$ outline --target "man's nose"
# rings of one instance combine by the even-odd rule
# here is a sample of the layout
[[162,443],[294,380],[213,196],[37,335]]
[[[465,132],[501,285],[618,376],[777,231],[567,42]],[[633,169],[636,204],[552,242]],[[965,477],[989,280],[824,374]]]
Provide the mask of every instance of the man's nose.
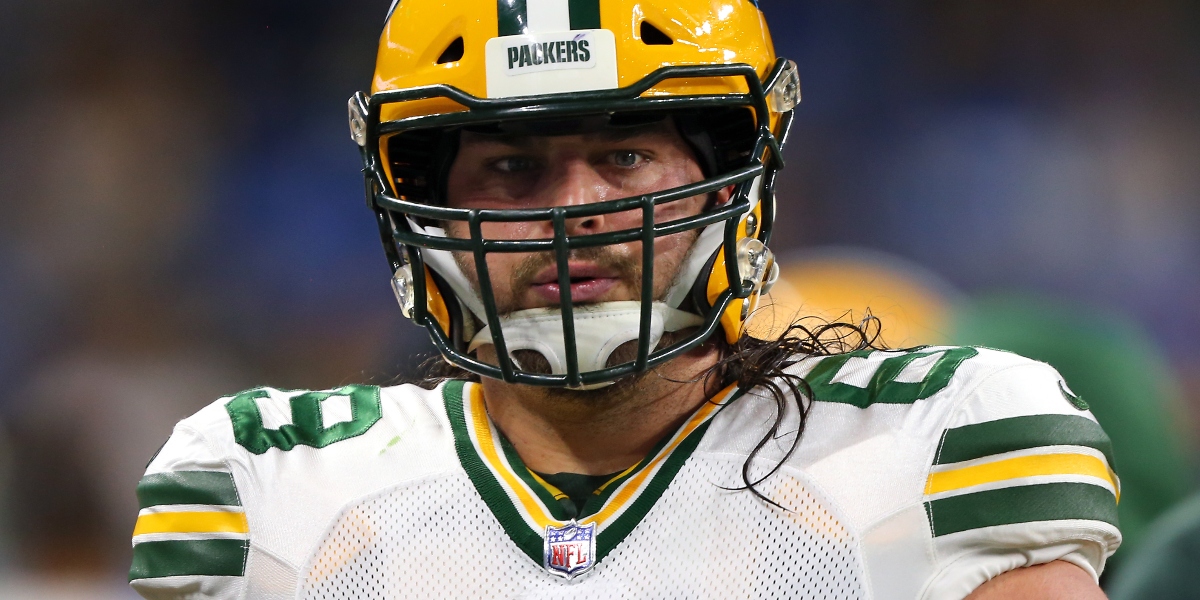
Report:
[[[584,158],[572,158],[559,162],[547,175],[547,185],[543,186],[539,205],[554,207],[582,206],[615,198],[612,185]],[[567,234],[574,235],[599,232],[604,230],[606,219],[604,215],[597,215],[566,220]]]

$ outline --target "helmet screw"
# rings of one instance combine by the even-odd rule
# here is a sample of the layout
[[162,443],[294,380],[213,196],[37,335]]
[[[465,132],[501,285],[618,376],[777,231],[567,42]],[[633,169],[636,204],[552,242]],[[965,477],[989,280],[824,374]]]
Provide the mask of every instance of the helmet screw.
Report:
[[362,108],[357,95],[348,101],[349,122],[352,140],[361,147],[366,147],[366,142],[367,131],[366,121]]
[[800,80],[797,65],[793,61],[788,60],[768,93],[768,103],[771,110],[778,113],[784,113],[794,109],[801,99]]
[[758,217],[753,213],[749,213],[745,219],[746,231],[746,236],[753,236],[757,233],[758,225]]
[[405,265],[396,270],[391,281],[392,287],[399,305],[403,314],[407,318],[412,319],[414,315],[415,301],[415,291],[413,281],[413,277],[410,265]]
[[769,249],[760,240],[753,238],[744,238],[738,243],[737,254],[738,271],[745,285],[757,288],[765,275],[772,257]]

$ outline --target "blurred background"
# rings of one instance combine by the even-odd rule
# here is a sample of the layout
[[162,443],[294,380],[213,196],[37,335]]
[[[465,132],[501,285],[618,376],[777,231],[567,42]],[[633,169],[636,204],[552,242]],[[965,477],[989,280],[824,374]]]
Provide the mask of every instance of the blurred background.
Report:
[[[413,371],[431,347],[395,308],[371,215],[364,206],[358,158],[345,122],[345,98],[368,88],[378,35],[390,1],[0,0],[0,598],[129,598],[125,583],[139,474],[177,421],[224,394],[259,385],[319,389],[360,381],[379,383]],[[1011,349],[1055,364],[1111,432],[1125,489],[1121,516],[1129,544],[1118,553],[1113,571],[1143,542],[1145,528],[1194,489],[1194,436],[1200,425],[1200,4],[1183,0],[1034,2],[761,0],[781,54],[798,62],[805,90],[780,187],[780,219],[773,242],[786,266],[779,305],[858,316],[868,307],[884,320],[885,341],[895,346],[953,341]]]

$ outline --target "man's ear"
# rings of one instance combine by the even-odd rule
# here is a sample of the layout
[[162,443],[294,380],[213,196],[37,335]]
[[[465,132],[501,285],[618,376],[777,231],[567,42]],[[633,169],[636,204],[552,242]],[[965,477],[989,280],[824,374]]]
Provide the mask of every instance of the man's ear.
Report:
[[735,185],[730,185],[718,191],[717,204],[722,205],[728,202],[732,196],[734,189]]
[[728,202],[732,196],[733,192],[735,186],[731,185],[716,191],[708,194],[705,210],[710,210],[718,206],[723,205]]

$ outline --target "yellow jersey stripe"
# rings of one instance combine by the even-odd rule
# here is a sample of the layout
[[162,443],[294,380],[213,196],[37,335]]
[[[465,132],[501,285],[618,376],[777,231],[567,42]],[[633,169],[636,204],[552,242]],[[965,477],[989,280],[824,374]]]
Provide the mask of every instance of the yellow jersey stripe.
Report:
[[966,488],[989,483],[1034,476],[1077,475],[1094,477],[1108,482],[1115,490],[1119,490],[1115,476],[1104,461],[1094,456],[1083,454],[1051,454],[1016,457],[947,471],[930,473],[924,493],[928,495]]
[[485,460],[502,479],[506,487],[515,493],[520,504],[542,531],[549,525],[559,523],[552,519],[541,504],[512,471],[505,467],[505,463],[500,459],[490,425],[483,399],[482,386],[472,383],[470,395],[470,404],[472,427],[478,441],[478,448]]
[[600,486],[593,492],[593,495],[599,495],[605,491],[609,486],[639,468],[643,461],[639,461],[624,471],[612,477],[611,479]]
[[643,469],[626,483],[623,488],[607,503],[601,511],[583,520],[584,524],[595,522],[600,525],[615,514],[639,492],[659,464],[669,456],[677,446],[709,418],[714,413],[723,405],[715,402],[706,402],[693,416],[681,432]]
[[179,534],[196,533],[248,533],[248,525],[245,514],[241,512],[213,511],[203,512],[164,512],[141,515],[138,519],[133,534],[135,536],[150,534],[175,533]]
[[[542,531],[549,525],[563,524],[552,517],[536,496],[502,459],[497,440],[493,434],[483,398],[482,386],[472,383],[468,401],[470,414],[468,418],[476,443],[476,448],[484,460],[500,479],[503,485],[516,496],[517,504]],[[643,461],[630,467],[600,488],[599,492],[628,473],[641,468],[640,472],[624,482],[621,489],[611,498],[599,512],[582,520],[583,525],[594,522],[602,526],[606,520],[618,513],[637,496],[648,482],[656,467],[663,461],[692,433],[721,408],[722,403],[706,402],[698,409],[670,443],[642,468]],[[566,495],[530,470],[535,481],[544,486],[555,498]],[[719,398],[727,397],[737,387],[734,385],[718,394]]]

